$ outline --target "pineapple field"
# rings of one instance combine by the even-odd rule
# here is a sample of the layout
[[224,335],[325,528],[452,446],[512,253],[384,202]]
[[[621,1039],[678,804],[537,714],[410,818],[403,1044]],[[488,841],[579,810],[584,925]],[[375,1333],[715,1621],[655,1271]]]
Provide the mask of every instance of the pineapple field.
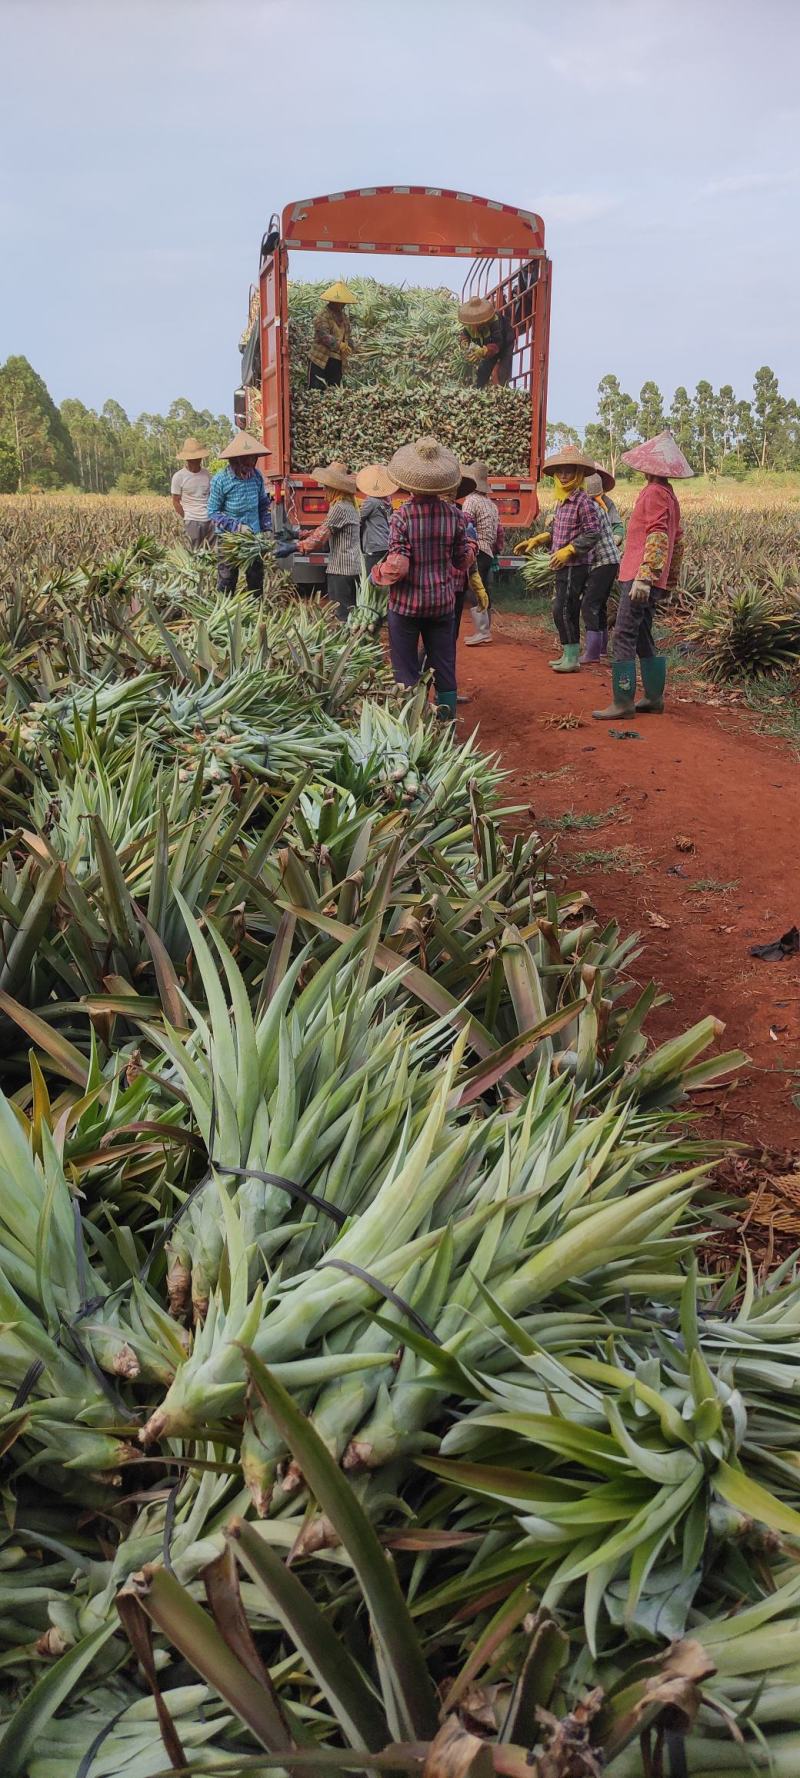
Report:
[[[165,1774],[365,1771],[543,1778],[798,1771],[800,1283],[791,1259],[755,1267],[744,1244],[730,1268],[717,1265],[708,1239],[732,1228],[735,1206],[712,1176],[726,1144],[695,1115],[709,1089],[732,1092],[748,1058],[724,1043],[717,1006],[698,1003],[677,1032],[654,1037],[663,998],[642,970],[638,943],[580,882],[558,878],[553,830],[535,822],[499,743],[438,725],[425,700],[393,686],[379,639],[292,592],[289,577],[268,560],[264,600],[217,592],[212,559],[183,550],[168,503],[57,500],[0,502],[0,922],[0,1240],[2,1443],[0,1772],[11,1778],[155,1778]],[[790,517],[773,522],[691,512],[679,623],[694,623],[713,672],[785,670],[796,588]],[[761,612],[730,614],[750,585]]]

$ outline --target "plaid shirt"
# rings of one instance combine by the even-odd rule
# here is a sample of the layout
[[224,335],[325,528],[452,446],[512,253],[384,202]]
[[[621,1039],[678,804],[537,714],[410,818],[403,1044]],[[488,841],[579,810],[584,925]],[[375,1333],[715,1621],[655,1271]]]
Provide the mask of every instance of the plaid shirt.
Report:
[[475,524],[479,551],[491,556],[503,548],[504,537],[497,506],[491,498],[476,492],[467,496],[463,502],[462,509],[466,517],[472,518]]
[[[564,500],[557,504],[551,526],[551,554],[588,534],[592,534],[591,547],[595,534],[600,532],[600,511],[594,500],[589,497],[582,488],[578,488]],[[584,560],[588,550],[581,547],[578,552]]]
[[261,473],[257,469],[245,477],[238,477],[229,466],[213,475],[208,502],[208,517],[219,531],[238,531],[243,525],[255,532],[271,531],[270,502]]
[[408,577],[389,587],[388,608],[399,615],[409,616],[444,617],[454,613],[456,593],[463,585],[471,554],[467,539],[465,519],[460,509],[449,501],[433,496],[414,495],[393,514],[390,524],[389,554],[399,554],[409,559]]
[[337,500],[331,506],[323,523],[303,540],[299,553],[307,554],[329,542],[330,548],[325,572],[337,575],[354,576],[359,574],[361,565],[360,556],[359,514],[355,505],[345,500]]
[[595,503],[600,520],[600,535],[599,540],[591,552],[589,562],[592,568],[603,566],[619,565],[620,553],[612,528],[612,522],[608,512]]

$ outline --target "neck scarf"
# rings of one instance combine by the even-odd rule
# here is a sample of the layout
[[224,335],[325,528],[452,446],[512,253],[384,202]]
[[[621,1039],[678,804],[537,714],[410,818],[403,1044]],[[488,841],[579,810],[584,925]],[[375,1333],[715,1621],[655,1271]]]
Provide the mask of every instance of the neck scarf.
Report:
[[561,503],[567,499],[582,486],[585,478],[585,472],[577,471],[566,480],[560,480],[558,476],[554,476],[554,489],[556,503]]

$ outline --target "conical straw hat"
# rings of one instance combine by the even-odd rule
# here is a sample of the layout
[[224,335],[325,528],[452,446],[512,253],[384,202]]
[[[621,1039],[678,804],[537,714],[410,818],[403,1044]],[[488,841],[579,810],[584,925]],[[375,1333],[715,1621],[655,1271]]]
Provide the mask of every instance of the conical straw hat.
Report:
[[335,491],[354,495],[357,490],[356,478],[348,472],[346,465],[340,461],[334,461],[330,465],[315,467],[312,471],[313,478],[323,486]]
[[465,474],[473,479],[475,484],[475,489],[479,494],[488,495],[489,491],[488,483],[490,472],[485,462],[477,460],[465,467]]
[[356,482],[359,492],[367,497],[380,498],[391,498],[397,491],[397,485],[390,475],[385,465],[377,463],[365,466],[356,474]]
[[622,455],[622,461],[642,473],[673,479],[687,479],[694,476],[694,472],[676,442],[671,432],[667,429],[653,438],[638,445]]
[[573,468],[584,474],[590,474],[597,473],[596,464],[577,448],[568,447],[547,458],[542,467],[542,475],[552,475],[562,468]]
[[200,459],[210,456],[209,448],[202,445],[196,437],[188,436],[183,445],[177,453],[178,460],[193,460]]
[[466,468],[462,465],[461,470],[461,478],[459,483],[451,497],[455,500],[459,500],[476,491],[476,480],[471,468]]
[[464,327],[480,327],[491,321],[495,314],[494,304],[487,297],[474,296],[458,307],[458,319]]
[[462,478],[461,466],[457,457],[432,437],[425,437],[399,448],[394,454],[389,464],[389,472],[399,487],[414,493],[435,495],[457,489]]
[[328,287],[322,294],[322,301],[337,304],[355,304],[358,299],[343,281],[337,280]]
[[261,457],[270,454],[264,444],[247,431],[240,430],[220,453],[221,457],[228,460],[241,457]]
[[[595,463],[594,468],[594,473],[600,481],[603,492],[610,492],[616,484],[614,475],[602,465]],[[586,485],[588,492],[588,483]]]

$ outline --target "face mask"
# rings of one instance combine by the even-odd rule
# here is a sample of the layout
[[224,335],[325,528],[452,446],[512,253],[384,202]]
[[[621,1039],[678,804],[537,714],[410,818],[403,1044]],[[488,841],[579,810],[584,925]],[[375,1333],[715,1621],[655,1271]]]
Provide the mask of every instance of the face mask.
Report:
[[554,477],[554,489],[556,502],[559,503],[567,499],[577,489],[582,486],[584,479],[584,473],[576,471],[571,476],[562,480],[558,476]]

